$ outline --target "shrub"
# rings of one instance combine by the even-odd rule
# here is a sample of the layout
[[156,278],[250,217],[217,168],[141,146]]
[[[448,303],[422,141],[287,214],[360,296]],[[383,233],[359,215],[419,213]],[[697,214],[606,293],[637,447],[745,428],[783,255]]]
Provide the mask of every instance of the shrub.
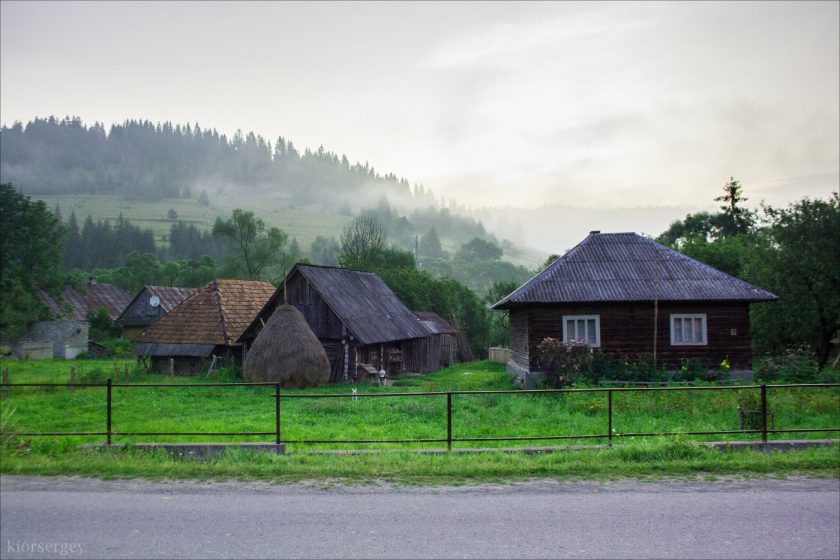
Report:
[[571,384],[572,380],[590,371],[593,359],[593,351],[590,346],[572,341],[565,343],[554,338],[546,337],[537,347],[537,358],[540,368],[545,374],[545,382],[548,387],[559,388]]
[[781,356],[767,356],[756,361],[754,369],[757,380],[765,382],[785,382],[796,383],[819,382],[830,382],[834,376],[829,367],[821,372],[818,366],[814,355],[807,347],[801,346],[787,348]]

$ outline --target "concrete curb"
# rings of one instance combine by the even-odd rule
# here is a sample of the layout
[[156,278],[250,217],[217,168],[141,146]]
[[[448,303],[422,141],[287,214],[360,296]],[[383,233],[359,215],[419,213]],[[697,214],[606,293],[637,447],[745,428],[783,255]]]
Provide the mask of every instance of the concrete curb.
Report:
[[[257,442],[227,443],[209,442],[194,443],[185,442],[175,443],[153,443],[105,444],[86,444],[82,448],[100,450],[121,449],[134,449],[144,451],[162,450],[173,455],[199,458],[220,456],[230,449],[236,449],[248,452],[264,452],[278,454],[287,454],[285,442],[280,444]],[[434,455],[490,453],[521,453],[530,455],[546,453],[584,451],[626,447],[631,447],[635,444],[597,444],[591,445],[508,447],[500,448],[456,448],[449,451],[445,449],[372,449],[310,450],[291,453],[297,455],[367,455],[405,453]],[[817,439],[813,440],[778,440],[765,442],[757,441],[698,442],[698,445],[722,451],[736,451],[753,450],[765,453],[790,451],[809,448],[836,446],[840,440],[828,439]]]
[[286,444],[255,442],[224,443],[212,442],[193,443],[189,442],[174,442],[172,443],[153,443],[105,444],[88,444],[81,447],[88,449],[102,450],[119,449],[134,449],[142,451],[150,451],[161,450],[173,455],[184,457],[194,457],[199,458],[220,456],[230,449],[236,449],[251,453],[260,452],[279,454],[286,454]]

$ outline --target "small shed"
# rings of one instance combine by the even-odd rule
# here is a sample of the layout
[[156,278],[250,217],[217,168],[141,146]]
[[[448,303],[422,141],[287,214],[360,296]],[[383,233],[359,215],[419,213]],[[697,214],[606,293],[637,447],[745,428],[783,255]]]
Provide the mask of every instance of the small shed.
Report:
[[215,357],[220,365],[240,364],[242,360],[241,346],[237,341],[245,329],[254,319],[275,291],[274,286],[267,282],[257,281],[217,279],[198,289],[196,293],[136,337],[133,353],[153,371],[165,372],[169,371],[171,359],[176,373],[182,375],[193,375],[202,370],[207,362]]
[[71,359],[88,350],[90,326],[87,317],[89,312],[104,308],[112,319],[116,319],[122,312],[131,300],[131,295],[117,286],[106,283],[100,283],[91,278],[82,291],[68,286],[63,290],[59,301],[43,291],[38,293],[38,297],[49,309],[55,318],[50,320],[34,322],[14,346],[14,354],[21,358],[46,358]]
[[672,368],[679,367],[683,359],[695,359],[715,368],[725,359],[736,369],[751,368],[750,303],[776,300],[777,296],[635,233],[603,234],[594,230],[584,240],[515,291],[494,305],[492,309],[509,311],[511,356],[507,370],[523,377],[538,369],[535,357],[536,346],[547,337],[585,343],[609,353],[623,355],[652,354],[658,362]]
[[195,294],[197,290],[193,288],[162,286],[144,286],[114,322],[122,328],[123,337],[132,340],[147,328],[162,318],[182,302]]
[[420,321],[430,334],[429,334],[427,343],[430,351],[434,355],[438,355],[439,359],[438,366],[434,369],[441,369],[449,366],[453,364],[462,362],[464,359],[460,350],[457,338],[458,331],[452,326],[435,313],[430,311],[415,311],[414,314]]
[[276,308],[285,301],[298,309],[324,348],[330,361],[332,383],[343,380],[356,381],[375,376],[381,369],[390,374],[406,372],[428,372],[438,370],[440,359],[439,352],[430,352],[428,345],[429,332],[415,315],[410,312],[376,273],[324,266],[297,264],[289,273],[281,286],[245,332],[240,340],[248,348],[256,338]]

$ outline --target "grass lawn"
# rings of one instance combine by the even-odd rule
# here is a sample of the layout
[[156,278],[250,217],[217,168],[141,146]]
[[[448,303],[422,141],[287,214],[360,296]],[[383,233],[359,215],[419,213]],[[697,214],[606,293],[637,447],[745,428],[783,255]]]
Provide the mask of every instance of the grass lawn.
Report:
[[[104,441],[104,437],[7,437],[3,447],[2,473],[76,474],[118,476],[155,476],[271,478],[285,480],[334,478],[416,480],[439,477],[449,481],[541,476],[651,476],[657,474],[807,472],[836,476],[840,460],[838,449],[814,449],[790,454],[722,453],[695,446],[691,440],[758,439],[756,435],[679,436],[667,438],[617,438],[614,443],[632,444],[611,449],[537,455],[494,453],[434,456],[405,453],[406,449],[445,447],[445,443],[397,444],[295,444],[300,440],[446,438],[446,397],[431,392],[513,388],[512,380],[499,365],[476,361],[427,375],[398,377],[392,387],[360,386],[360,393],[417,392],[418,397],[366,398],[284,398],[281,402],[281,431],[291,454],[283,457],[252,456],[234,452],[216,460],[196,461],[125,451],[97,452],[78,450],[78,444]],[[114,387],[113,392],[113,441],[273,441],[271,436],[226,438],[219,436],[126,436],[126,432],[213,431],[248,431],[273,432],[275,415],[272,387],[232,387],[138,388]],[[605,393],[453,395],[453,438],[601,434],[607,433],[607,397]],[[616,433],[739,430],[736,391],[663,391],[613,393],[613,428]],[[4,432],[104,431],[106,426],[105,388],[10,388],[0,403]],[[840,391],[836,388],[768,389],[771,428],[840,427]],[[5,361],[0,366],[9,369],[11,383],[68,381],[70,366],[76,367],[77,382],[122,382],[123,361]],[[356,456],[306,455],[305,451],[322,448],[362,448],[391,449],[392,453]],[[132,373],[131,383],[199,383],[209,381],[203,377],[187,378]],[[505,447],[552,444],[541,440],[522,442],[455,442],[454,447]],[[282,392],[288,396],[332,393],[350,395],[351,385],[335,385],[324,388]],[[774,439],[836,437],[830,433],[770,435]],[[604,439],[579,442],[604,443]]]

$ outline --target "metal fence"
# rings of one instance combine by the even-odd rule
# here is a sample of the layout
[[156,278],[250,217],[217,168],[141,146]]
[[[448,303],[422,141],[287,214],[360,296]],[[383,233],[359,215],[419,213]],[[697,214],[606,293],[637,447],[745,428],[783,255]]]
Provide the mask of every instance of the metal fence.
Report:
[[[61,387],[84,388],[105,387],[105,431],[73,432],[14,432],[20,436],[105,436],[107,445],[111,445],[114,436],[273,436],[276,444],[365,444],[414,443],[445,443],[449,451],[454,443],[465,442],[573,440],[580,439],[605,439],[611,444],[614,438],[683,435],[711,435],[760,434],[761,442],[767,442],[768,434],[791,433],[840,432],[840,427],[795,428],[791,429],[768,428],[768,391],[787,388],[839,388],[840,383],[723,386],[637,387],[613,387],[578,389],[449,391],[442,392],[342,393],[307,394],[282,392],[279,383],[210,383],[188,384],[140,384],[114,383],[109,379],[106,384],[28,383],[0,384],[0,391],[5,395],[10,387]],[[177,389],[181,388],[225,387],[274,387],[274,431],[232,432],[117,432],[112,429],[112,397],[114,389],[159,388]],[[285,399],[433,398],[446,398],[446,438],[366,439],[312,439],[284,440],[281,428],[281,401]],[[607,424],[605,433],[588,434],[491,437],[452,437],[453,395],[543,395],[572,393],[607,393]],[[760,428],[733,430],[614,433],[613,395],[617,393],[634,392],[638,393],[672,391],[752,391],[759,391],[759,408]]]

